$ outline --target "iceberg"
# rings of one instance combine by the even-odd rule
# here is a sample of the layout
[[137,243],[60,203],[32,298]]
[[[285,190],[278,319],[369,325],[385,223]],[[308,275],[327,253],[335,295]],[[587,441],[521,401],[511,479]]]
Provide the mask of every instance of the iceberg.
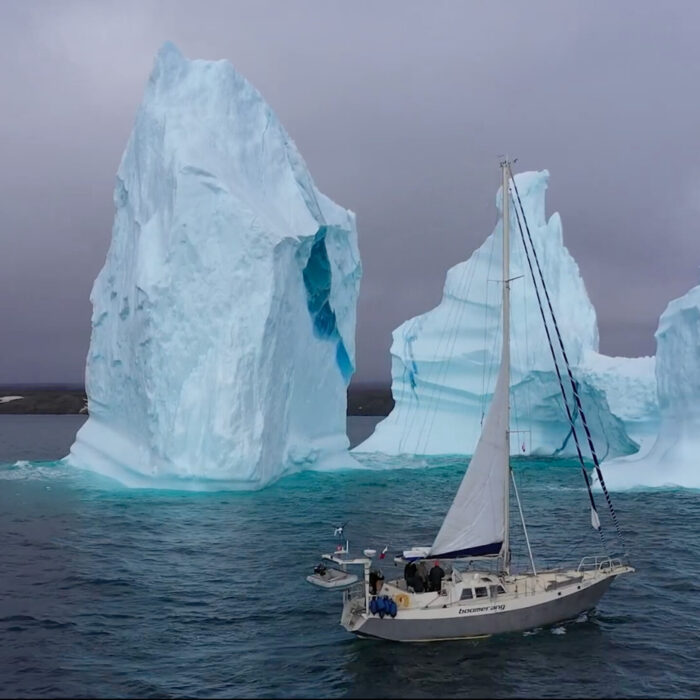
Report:
[[[405,322],[392,333],[392,390],[396,405],[388,417],[378,424],[373,434],[353,451],[392,454],[472,454],[492,395],[500,357],[502,226],[500,217],[493,232],[466,262],[460,263],[448,270],[441,303],[432,310]],[[631,438],[626,420],[641,434],[651,409],[647,406],[649,377],[653,382],[653,363],[643,358],[606,358],[598,353],[599,340],[596,315],[575,260],[564,246],[560,214],[545,218],[545,194],[550,176],[547,170],[514,176],[570,361],[574,367],[580,395],[600,456],[620,456],[635,452],[639,445]],[[512,453],[574,456],[575,450],[528,267],[516,227],[513,234],[511,258],[511,361]],[[631,407],[617,416],[610,405],[625,407],[624,399],[613,394],[626,383],[617,372],[621,367],[640,396],[636,412]],[[496,207],[502,212],[502,192],[498,189]],[[511,206],[511,220],[515,229],[515,211]]]
[[657,396],[655,369],[656,360],[654,356],[636,357],[609,357],[588,349],[584,354],[581,362],[577,369],[578,376],[584,378],[587,383],[604,391],[611,412],[623,421],[626,430],[631,439],[640,445],[640,450],[646,449],[655,436],[658,429],[660,417]]
[[92,290],[92,330],[86,368],[89,419],[78,433],[67,459],[69,463],[107,475],[128,486],[187,489],[256,489],[269,484],[284,474],[306,468],[327,469],[358,465],[348,452],[346,429],[346,388],[354,371],[356,306],[361,270],[354,215],[318,191],[298,150],[261,94],[226,61],[186,60],[173,44],[165,43],[158,55],[119,168],[114,195],[116,212],[109,252]]
[[656,363],[656,380],[660,421],[655,439],[647,450],[631,456],[609,460],[603,464],[607,488],[618,490],[637,487],[679,486],[689,488],[700,488],[700,294],[700,286],[696,286],[683,296],[670,302],[660,318],[655,336],[657,344]]

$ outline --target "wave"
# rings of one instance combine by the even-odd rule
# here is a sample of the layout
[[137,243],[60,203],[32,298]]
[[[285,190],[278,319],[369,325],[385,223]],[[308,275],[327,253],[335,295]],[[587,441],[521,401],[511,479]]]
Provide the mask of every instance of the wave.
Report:
[[62,460],[44,461],[37,461],[19,460],[12,463],[0,463],[0,480],[46,480],[67,479],[72,476],[72,472]]

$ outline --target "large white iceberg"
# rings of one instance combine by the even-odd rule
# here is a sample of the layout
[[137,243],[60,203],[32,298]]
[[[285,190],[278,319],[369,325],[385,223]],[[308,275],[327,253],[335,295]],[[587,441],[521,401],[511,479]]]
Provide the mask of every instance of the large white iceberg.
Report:
[[[392,355],[392,391],[396,404],[390,415],[379,423],[373,435],[354,449],[358,452],[437,454],[472,454],[491,395],[500,359],[501,313],[502,218],[498,219],[495,230],[468,260],[448,270],[441,303],[435,309],[407,321],[393,332]],[[632,440],[623,418],[644,423],[645,417],[615,415],[606,393],[625,383],[612,371],[613,359],[599,355],[596,313],[589,299],[577,264],[563,244],[561,220],[557,213],[545,219],[545,194],[549,177],[548,171],[519,173],[515,179],[570,361],[600,458],[636,452],[639,444]],[[575,455],[575,451],[526,259],[519,238],[515,211],[511,204],[512,240],[511,283],[511,358],[512,452],[542,455]],[[653,382],[653,360],[631,359],[623,372],[638,376],[640,402],[647,398],[649,382]],[[496,204],[500,213],[502,196],[499,188]],[[615,398],[616,404],[623,405],[623,398]],[[625,365],[625,358],[619,358],[618,365]]]
[[296,147],[263,97],[227,61],[186,60],[170,42],[160,50],[119,169],[114,197],[116,212],[109,254],[92,290],[92,333],[86,369],[89,418],[77,436],[68,458],[73,464],[109,475],[128,485],[187,489],[258,488],[293,470],[356,465],[346,450],[346,387],[354,370],[356,303],[361,273],[354,214],[319,193]]
[[656,372],[660,423],[655,440],[648,450],[628,457],[611,460],[604,464],[605,484],[612,489],[621,489],[639,486],[681,486],[689,488],[700,488],[700,286],[696,286],[683,296],[670,302],[662,315],[655,335],[657,343]]

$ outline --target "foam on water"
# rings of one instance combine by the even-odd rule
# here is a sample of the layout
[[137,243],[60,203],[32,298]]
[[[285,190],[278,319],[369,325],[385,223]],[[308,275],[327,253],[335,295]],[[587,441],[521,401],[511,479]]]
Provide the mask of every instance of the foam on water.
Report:
[[0,480],[5,480],[9,481],[18,480],[44,480],[69,479],[72,475],[71,470],[67,468],[63,460],[55,461],[40,461],[34,462],[26,460],[19,460],[13,463],[0,463]]

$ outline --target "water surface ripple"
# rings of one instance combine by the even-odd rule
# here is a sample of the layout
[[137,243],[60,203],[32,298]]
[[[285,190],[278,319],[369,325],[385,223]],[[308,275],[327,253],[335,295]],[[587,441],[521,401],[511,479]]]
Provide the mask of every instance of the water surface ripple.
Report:
[[[427,468],[388,469],[330,474],[305,472],[257,493],[186,493],[125,490],[88,473],[74,473],[55,461],[0,464],[0,696],[5,697],[346,697],[691,697],[700,695],[700,673],[697,666],[700,618],[700,494],[692,491],[656,491],[613,494],[637,574],[617,580],[594,614],[564,626],[479,641],[402,645],[353,639],[339,626],[340,596],[317,590],[304,581],[322,551],[333,548],[332,523],[348,518],[351,544],[380,548],[431,542],[461,477],[463,467],[455,457],[427,460]],[[517,461],[515,467],[538,564],[577,560],[580,554],[600,552],[600,544],[591,528],[580,475],[572,463]],[[22,417],[23,421],[0,421],[1,461],[61,456],[56,447],[74,433],[75,422]],[[520,536],[515,532],[516,564],[526,564]],[[388,576],[400,571],[388,562],[382,567]],[[31,455],[17,450],[31,441]]]

